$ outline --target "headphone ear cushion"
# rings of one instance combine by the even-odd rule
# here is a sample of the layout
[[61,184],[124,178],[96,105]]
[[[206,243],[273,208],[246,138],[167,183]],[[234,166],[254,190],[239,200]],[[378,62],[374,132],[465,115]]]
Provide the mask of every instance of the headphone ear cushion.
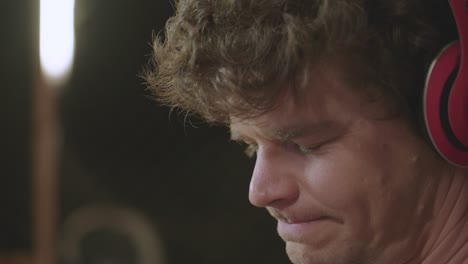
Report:
[[[461,107],[463,107],[463,100],[466,104],[466,98],[458,98],[455,94],[455,83],[458,81],[457,90],[463,89],[467,90],[468,86],[465,84],[461,86],[457,76],[460,66],[461,49],[459,42],[455,42],[446,47],[434,61],[430,68],[426,81],[423,103],[424,107],[424,115],[427,132],[433,144],[438,152],[447,160],[453,164],[462,167],[468,167],[468,143],[463,141],[458,137],[453,129],[454,123],[461,119],[468,119],[463,110],[453,111],[453,103],[457,100],[462,102]],[[460,128],[462,124],[457,123]],[[466,134],[468,130],[464,130]]]

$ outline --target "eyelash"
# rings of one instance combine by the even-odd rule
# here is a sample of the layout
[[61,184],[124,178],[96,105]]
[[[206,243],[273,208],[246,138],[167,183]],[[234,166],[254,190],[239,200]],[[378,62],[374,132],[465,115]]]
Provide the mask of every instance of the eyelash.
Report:
[[[298,144],[294,143],[289,143],[291,144],[289,145],[302,154],[305,155],[309,154],[320,149],[323,144],[319,144],[309,147],[302,146]],[[258,145],[256,144],[251,144],[245,143],[247,146],[244,151],[245,154],[250,158],[251,158],[255,156],[258,149]]]
[[247,144],[246,142],[247,147],[245,148],[244,152],[249,158],[253,158],[255,156],[258,149],[258,145],[254,144]]
[[322,146],[320,145],[316,145],[309,147],[302,146],[294,143],[294,147],[302,154],[307,155],[305,154],[309,154],[317,150]]

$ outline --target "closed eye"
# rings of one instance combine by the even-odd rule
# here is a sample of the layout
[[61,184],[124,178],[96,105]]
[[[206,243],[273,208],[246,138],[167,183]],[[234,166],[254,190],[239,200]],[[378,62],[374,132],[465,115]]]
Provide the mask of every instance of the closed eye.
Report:
[[309,154],[313,153],[315,151],[319,150],[320,148],[323,144],[319,144],[311,146],[304,146],[296,144],[294,144],[296,149],[302,154],[306,155]]
[[294,149],[303,155],[313,154],[320,151],[321,150],[329,144],[333,143],[341,137],[341,135],[337,135],[339,136],[332,137],[317,143],[308,145],[309,144],[302,144],[291,142],[290,144],[294,146]]

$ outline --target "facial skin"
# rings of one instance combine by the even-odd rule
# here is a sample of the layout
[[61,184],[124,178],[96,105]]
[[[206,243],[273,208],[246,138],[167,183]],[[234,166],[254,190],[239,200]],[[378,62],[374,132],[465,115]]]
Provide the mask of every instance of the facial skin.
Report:
[[274,110],[255,118],[244,120],[232,118],[231,129],[233,139],[247,142],[256,149],[256,160],[249,191],[249,200],[256,206],[266,208],[278,222],[277,231],[286,244],[286,251],[294,264],[396,264],[419,263],[417,256],[429,235],[434,211],[435,189],[444,173],[444,165],[425,142],[418,136],[402,118],[381,119],[382,105],[367,102],[352,88],[343,81],[338,64],[330,61],[312,67],[307,87],[296,94],[288,93]]

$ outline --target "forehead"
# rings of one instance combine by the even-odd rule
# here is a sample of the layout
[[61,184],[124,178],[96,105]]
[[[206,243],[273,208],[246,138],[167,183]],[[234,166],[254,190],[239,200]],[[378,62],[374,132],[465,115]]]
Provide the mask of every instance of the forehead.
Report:
[[331,61],[326,61],[309,67],[301,86],[288,89],[281,98],[279,98],[275,108],[260,116],[253,118],[241,120],[235,117],[231,117],[231,129],[233,136],[239,135],[255,128],[256,132],[273,131],[282,131],[291,128],[299,129],[319,125],[328,126],[332,123],[337,123],[344,122],[352,116],[357,116],[363,113],[363,100],[355,88],[345,81],[340,65]]

